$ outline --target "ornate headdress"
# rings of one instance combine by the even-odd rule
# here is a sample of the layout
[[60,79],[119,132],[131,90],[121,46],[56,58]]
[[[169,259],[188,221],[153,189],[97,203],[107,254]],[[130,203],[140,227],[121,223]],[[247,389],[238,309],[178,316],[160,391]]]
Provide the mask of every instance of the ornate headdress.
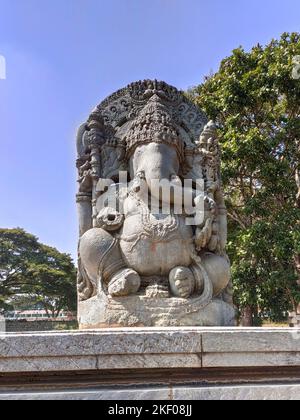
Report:
[[126,147],[126,153],[127,157],[131,156],[139,145],[155,142],[156,143],[162,143],[170,145],[176,148],[180,160],[184,161],[184,154],[185,144],[180,135],[180,129],[176,124],[169,108],[165,106],[158,95],[154,94],[149,100],[136,119],[133,120],[124,138],[124,140]]
[[87,122],[80,127],[77,140],[78,157],[80,161],[85,161],[93,146],[95,154],[97,147],[102,158],[97,160],[99,164],[99,173],[103,178],[118,176],[121,166],[124,171],[128,164],[128,159],[139,145],[152,142],[168,144],[175,147],[183,168],[187,159],[197,147],[197,142],[207,122],[206,115],[181,92],[166,83],[155,80],[145,80],[133,83],[111,95],[95,108]]

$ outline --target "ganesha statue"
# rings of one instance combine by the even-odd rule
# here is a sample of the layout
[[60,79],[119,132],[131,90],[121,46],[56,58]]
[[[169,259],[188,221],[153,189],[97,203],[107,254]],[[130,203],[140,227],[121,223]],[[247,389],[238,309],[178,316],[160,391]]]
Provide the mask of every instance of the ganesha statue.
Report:
[[229,258],[226,253],[227,227],[227,218],[220,172],[220,150],[215,123],[207,121],[206,116],[177,89],[163,82],[146,80],[134,83],[107,98],[92,112],[86,123],[79,128],[77,139],[78,158],[77,162],[79,191],[77,197],[80,230],[78,275],[79,323],[81,328],[148,326],[235,326],[235,310],[233,305]]

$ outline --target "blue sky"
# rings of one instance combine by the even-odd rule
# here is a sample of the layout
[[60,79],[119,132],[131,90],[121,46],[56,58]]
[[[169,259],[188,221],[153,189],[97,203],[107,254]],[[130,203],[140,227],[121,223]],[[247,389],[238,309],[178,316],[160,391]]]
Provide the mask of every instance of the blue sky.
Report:
[[241,45],[247,49],[259,42],[264,44],[277,37],[283,32],[300,31],[300,0],[212,0],[208,1],[196,0],[0,0],[0,55],[5,56],[7,65],[7,80],[0,80],[0,227],[22,227],[38,236],[43,242],[76,256],[77,242],[77,221],[75,201],[76,186],[75,159],[75,134],[77,126],[86,119],[90,110],[109,94],[133,81],[146,78],[162,79],[182,89],[200,83],[205,75],[217,70],[221,59],[230,54],[231,50]]

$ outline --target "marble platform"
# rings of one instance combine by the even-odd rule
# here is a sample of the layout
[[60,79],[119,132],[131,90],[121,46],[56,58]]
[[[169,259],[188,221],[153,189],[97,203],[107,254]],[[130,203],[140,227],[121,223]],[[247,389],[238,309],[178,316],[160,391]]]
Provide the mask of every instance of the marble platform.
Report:
[[55,400],[142,400],[208,400],[233,399],[237,400],[258,399],[300,399],[300,330],[294,329],[190,328],[133,328],[129,329],[107,329],[92,331],[9,334],[0,333],[0,400],[30,399]]

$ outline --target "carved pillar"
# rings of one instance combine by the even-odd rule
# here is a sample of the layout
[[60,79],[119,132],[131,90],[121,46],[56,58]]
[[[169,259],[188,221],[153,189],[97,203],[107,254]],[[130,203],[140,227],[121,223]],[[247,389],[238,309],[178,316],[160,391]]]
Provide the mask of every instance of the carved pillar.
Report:
[[97,216],[96,205],[97,196],[96,189],[98,182],[101,176],[101,150],[105,142],[104,123],[101,117],[97,114],[93,113],[90,118],[88,125],[89,132],[88,136],[89,140],[90,156],[91,169],[92,187],[92,221],[93,227],[96,227],[96,220]]
[[80,237],[86,232],[93,227],[92,222],[92,195],[89,193],[78,193],[76,197],[79,221],[79,231]]
[[96,220],[97,216],[96,203],[97,200],[96,189],[100,176],[101,167],[100,156],[99,148],[98,146],[94,144],[91,148],[91,156],[92,178],[93,182],[92,195],[91,199],[92,201],[92,227],[96,227]]

